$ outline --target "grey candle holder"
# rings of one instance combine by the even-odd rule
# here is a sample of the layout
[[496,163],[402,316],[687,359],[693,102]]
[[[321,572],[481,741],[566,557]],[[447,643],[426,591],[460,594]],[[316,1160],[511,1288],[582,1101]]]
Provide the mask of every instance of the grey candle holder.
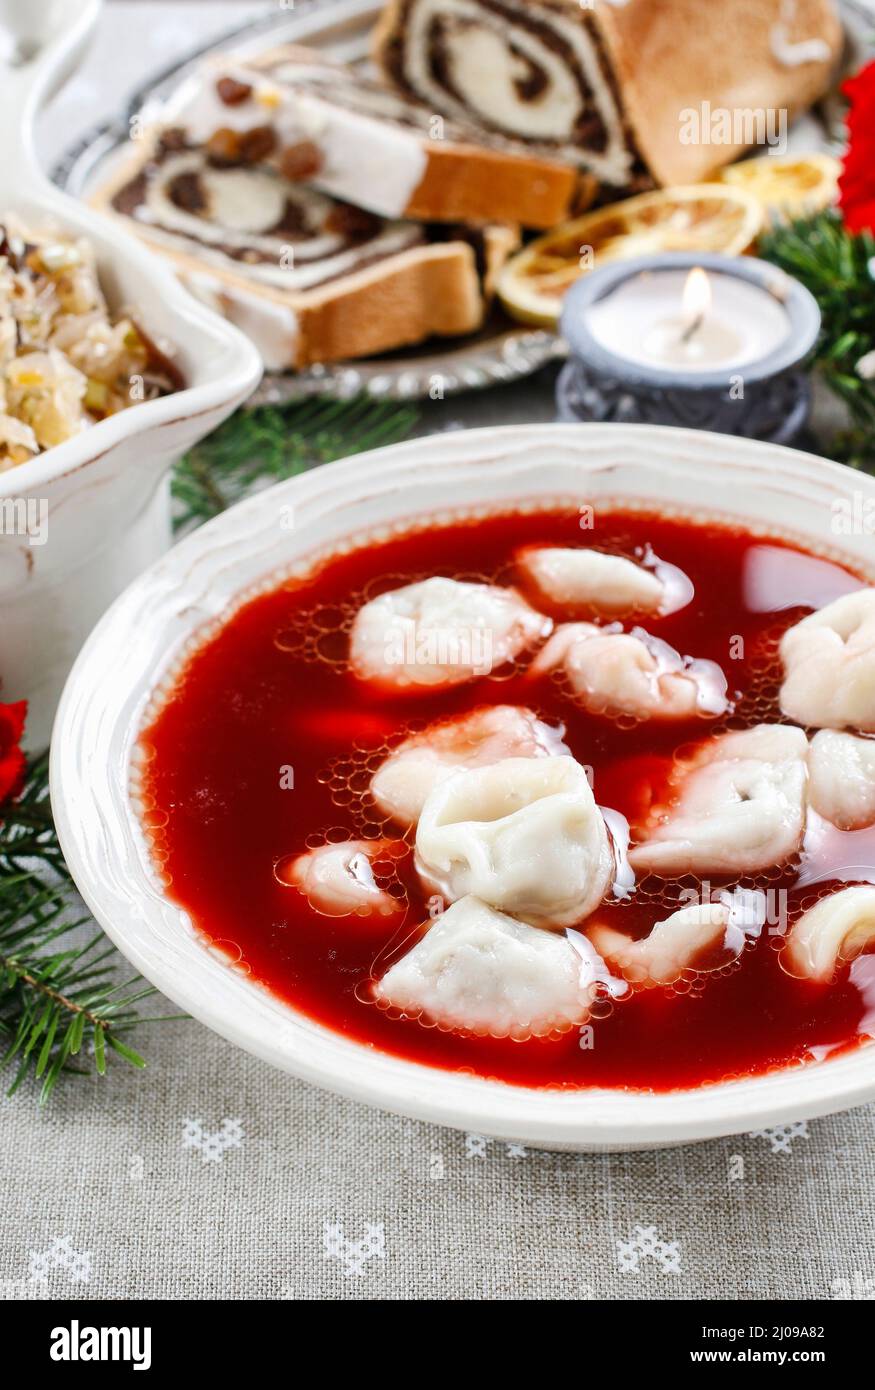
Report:
[[[755,258],[691,253],[667,253],[613,263],[582,276],[565,295],[560,327],[571,354],[557,381],[557,411],[560,421],[643,423],[680,426],[788,444],[795,440],[807,424],[811,403],[810,378],[800,366],[815,344],[821,328],[820,308],[808,290],[777,267]],[[691,373],[624,359],[595,340],[588,326],[588,309],[629,279],[648,271],[692,269],[696,267],[741,279],[765,289],[778,300],[790,320],[787,338],[775,350],[742,366]]]

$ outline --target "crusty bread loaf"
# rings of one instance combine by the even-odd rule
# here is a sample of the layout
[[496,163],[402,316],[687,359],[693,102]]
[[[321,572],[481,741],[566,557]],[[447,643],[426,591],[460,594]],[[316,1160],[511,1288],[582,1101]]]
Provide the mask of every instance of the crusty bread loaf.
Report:
[[826,90],[841,46],[841,28],[832,0],[596,0],[584,7],[578,0],[389,0],[375,33],[375,54],[382,71],[396,90],[454,118],[476,121],[495,137],[529,141],[535,152],[563,157],[616,189],[640,185],[643,174],[664,185],[698,182],[753,144],[767,139]]
[[[660,184],[680,184],[702,180],[755,144],[746,134],[770,127],[769,113],[774,113],[774,129],[802,112],[827,90],[842,44],[842,29],[832,0],[728,0],[712,6],[697,0],[672,0],[667,4],[651,5],[636,0],[621,9],[600,2],[594,12],[621,96],[624,113],[642,158]],[[701,136],[708,117],[703,103],[714,113],[727,111],[732,132],[740,137],[714,143],[713,136],[722,133],[718,115],[711,130],[712,141],[684,139],[697,125],[686,113],[697,112]],[[761,113],[766,117],[762,126],[756,115],[748,123],[744,113]]]

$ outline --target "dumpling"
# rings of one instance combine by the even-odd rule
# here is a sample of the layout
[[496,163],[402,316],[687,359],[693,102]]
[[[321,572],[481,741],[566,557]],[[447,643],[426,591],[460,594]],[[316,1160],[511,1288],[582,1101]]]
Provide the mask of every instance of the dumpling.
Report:
[[809,753],[810,805],[823,818],[842,830],[857,830],[875,824],[875,739],[822,729],[812,740]]
[[357,614],[351,632],[351,665],[356,676],[385,686],[407,688],[459,684],[491,673],[550,633],[553,622],[530,607],[514,590],[492,585],[437,577],[391,590],[366,603]]
[[666,876],[690,873],[750,873],[783,863],[798,850],[806,823],[807,739],[801,730],[787,726],[763,724],[749,729],[722,735],[701,744],[693,757],[680,767],[677,804],[658,810],[642,841],[630,849],[629,860],[637,873],[652,872]]
[[831,980],[839,960],[850,960],[868,948],[875,946],[875,886],[861,885],[843,889],[822,900],[802,915],[790,930],[782,956],[782,963],[790,974],[796,977],[824,981]]
[[585,548],[526,546],[517,553],[517,565],[543,597],[552,604],[588,608],[600,615],[613,617],[631,613],[657,614],[663,610],[666,588],[654,572],[627,558]]
[[781,708],[785,715],[802,725],[836,729],[851,728],[866,732],[875,732],[875,588],[865,588],[845,595],[805,618],[785,632],[780,649],[786,675],[780,693]]
[[570,756],[546,758],[510,758],[488,766],[455,772],[431,791],[423,807],[416,834],[416,866],[428,889],[451,901],[473,894],[491,905],[539,926],[568,926],[587,916],[603,898],[613,876],[613,859],[606,828],[583,768]]
[[748,938],[758,936],[765,922],[766,904],[762,894],[741,892],[726,895],[717,903],[693,904],[677,911],[654,926],[646,939],[636,940],[610,926],[598,923],[588,926],[586,934],[600,957],[609,965],[616,967],[630,984],[648,987],[672,984],[706,955],[720,949],[720,965],[739,954]]
[[405,906],[375,883],[372,861],[391,855],[398,849],[397,842],[386,840],[351,840],[337,844],[329,843],[307,852],[278,866],[277,875],[280,882],[296,887],[306,896],[311,907],[326,916],[371,915],[389,916],[404,910]]
[[381,765],[371,780],[371,794],[379,809],[406,827],[416,823],[428,795],[437,784],[456,770],[487,765],[508,757],[544,757],[570,754],[562,739],[563,728],[555,729],[539,720],[530,709],[504,705],[479,709],[459,718],[434,723],[399,744]]
[[415,946],[390,968],[374,988],[375,999],[415,1017],[423,1014],[441,1027],[490,1036],[522,1038],[559,1031],[584,1023],[597,987],[591,969],[565,935],[549,932],[516,921],[473,896],[465,896],[448,908]]
[[717,717],[728,708],[726,677],[716,662],[683,657],[668,644],[637,627],[627,634],[616,628],[601,628],[585,622],[560,625],[529,668],[533,675],[561,667],[577,699],[592,713],[633,716],[642,719],[678,720],[699,716]]

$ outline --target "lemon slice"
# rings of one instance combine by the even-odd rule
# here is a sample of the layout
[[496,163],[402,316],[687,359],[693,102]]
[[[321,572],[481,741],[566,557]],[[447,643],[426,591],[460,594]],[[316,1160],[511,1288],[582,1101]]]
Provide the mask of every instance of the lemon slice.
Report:
[[497,282],[497,293],[508,313],[523,322],[552,328],[557,324],[565,291],[583,274],[616,260],[669,251],[718,252],[731,255],[744,253],[756,239],[765,218],[760,200],[743,188],[717,183],[662,189],[601,208],[562,225],[540,237],[507,262]]
[[791,218],[814,214],[829,206],[836,198],[841,165],[837,159],[827,154],[816,153],[803,156],[762,156],[730,165],[721,171],[718,179],[727,186],[747,190],[760,200],[766,210]]

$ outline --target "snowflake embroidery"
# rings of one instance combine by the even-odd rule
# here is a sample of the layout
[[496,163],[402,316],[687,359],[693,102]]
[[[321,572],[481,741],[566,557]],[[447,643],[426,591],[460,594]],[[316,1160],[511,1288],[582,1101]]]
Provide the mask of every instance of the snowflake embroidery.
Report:
[[850,1279],[840,1278],[833,1280],[830,1286],[831,1298],[839,1300],[875,1301],[875,1278],[864,1276],[861,1271],[857,1270]]
[[52,1301],[56,1295],[51,1291],[47,1280],[41,1280],[21,1278],[17,1279],[0,1279],[0,1301]]
[[366,1224],[364,1237],[355,1243],[347,1239],[340,1224],[325,1223],[324,1232],[325,1257],[339,1260],[345,1267],[345,1275],[350,1276],[363,1276],[366,1263],[375,1258],[385,1259],[385,1232],[382,1224]]
[[46,1251],[40,1252],[30,1251],[30,1281],[44,1283],[48,1280],[50,1269],[57,1268],[65,1270],[70,1280],[74,1282],[90,1282],[92,1267],[91,1252],[77,1252],[73,1247],[69,1237],[58,1238],[56,1237]]
[[185,1120],[183,1129],[182,1144],[184,1148],[194,1148],[200,1150],[204,1162],[218,1162],[222,1160],[226,1151],[231,1148],[240,1146],[243,1136],[242,1121],[225,1118],[220,1130],[213,1133],[205,1133],[201,1120]]
[[[468,1133],[465,1137],[466,1157],[471,1158],[485,1158],[487,1154],[487,1147],[490,1141],[487,1137],[479,1134]],[[519,1159],[528,1157],[528,1152],[522,1144],[517,1142],[509,1142],[504,1145],[507,1157]]]
[[663,1274],[680,1273],[680,1254],[678,1242],[665,1243],[657,1235],[655,1227],[644,1227],[637,1225],[630,1240],[617,1240],[619,1270],[624,1273],[637,1272],[642,1259],[650,1258],[659,1265]]
[[770,1142],[772,1154],[790,1154],[792,1141],[797,1138],[808,1138],[808,1130],[806,1121],[799,1121],[791,1124],[768,1128],[750,1133],[748,1137],[765,1139]]

